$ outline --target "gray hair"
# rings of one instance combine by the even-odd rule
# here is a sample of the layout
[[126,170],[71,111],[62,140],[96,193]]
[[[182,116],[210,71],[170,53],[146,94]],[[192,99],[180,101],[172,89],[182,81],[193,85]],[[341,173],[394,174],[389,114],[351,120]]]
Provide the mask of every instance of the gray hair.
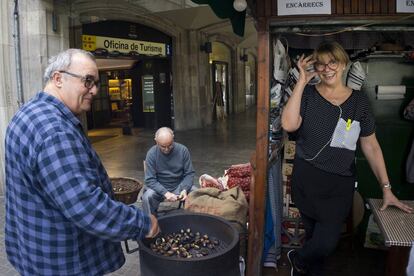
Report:
[[48,65],[44,72],[44,82],[46,83],[53,77],[53,73],[57,71],[63,70],[67,70],[70,66],[72,61],[72,57],[77,54],[81,54],[86,56],[90,58],[91,60],[95,60],[95,59],[92,53],[86,51],[81,49],[70,48],[56,55],[51,57],[48,61]]
[[162,127],[158,129],[155,134],[155,139],[157,139],[160,135],[168,133],[171,134],[172,137],[174,137],[174,133],[172,129],[168,127]]

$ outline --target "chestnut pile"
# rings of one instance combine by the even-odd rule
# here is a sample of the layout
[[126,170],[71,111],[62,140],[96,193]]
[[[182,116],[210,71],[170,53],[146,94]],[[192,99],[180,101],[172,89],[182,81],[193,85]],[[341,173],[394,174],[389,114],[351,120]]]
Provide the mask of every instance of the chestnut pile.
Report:
[[181,229],[180,231],[167,234],[161,237],[156,238],[150,245],[151,250],[156,253],[167,257],[188,258],[197,258],[209,255],[216,247],[220,245],[220,243],[218,239],[210,237],[206,234],[200,234],[199,232],[193,233],[190,228],[186,229],[187,230]]

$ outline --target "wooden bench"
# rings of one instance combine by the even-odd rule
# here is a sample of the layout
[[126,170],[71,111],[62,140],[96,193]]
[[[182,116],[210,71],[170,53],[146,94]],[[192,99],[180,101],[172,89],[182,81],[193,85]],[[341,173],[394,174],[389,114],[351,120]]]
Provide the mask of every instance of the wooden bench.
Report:
[[[380,211],[382,204],[382,199],[368,199],[368,203],[371,209],[375,219],[384,237],[386,247],[390,247],[388,252],[385,276],[402,276],[406,275],[405,271],[407,266],[410,247],[414,245],[414,214],[407,213],[395,207],[388,207],[385,211]],[[401,201],[404,203],[414,208],[414,201]]]

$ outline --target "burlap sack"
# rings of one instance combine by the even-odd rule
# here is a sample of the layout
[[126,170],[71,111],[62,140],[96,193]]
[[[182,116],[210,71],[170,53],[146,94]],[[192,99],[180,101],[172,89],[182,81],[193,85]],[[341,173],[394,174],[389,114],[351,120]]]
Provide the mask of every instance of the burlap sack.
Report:
[[246,225],[248,206],[246,199],[240,187],[235,187],[225,191],[221,191],[216,188],[201,188],[190,193],[186,199],[185,208],[190,211],[209,214],[218,216],[232,222],[236,222],[244,226]]

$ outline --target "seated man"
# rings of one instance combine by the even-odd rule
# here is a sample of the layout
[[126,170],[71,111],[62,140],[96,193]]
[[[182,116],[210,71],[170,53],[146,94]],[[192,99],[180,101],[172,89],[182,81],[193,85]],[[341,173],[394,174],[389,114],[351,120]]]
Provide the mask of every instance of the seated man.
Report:
[[158,129],[155,135],[156,144],[147,153],[145,163],[145,189],[142,198],[144,211],[148,214],[152,214],[156,215],[160,203],[165,200],[171,202],[179,200],[184,201],[187,197],[187,193],[193,189],[193,184],[194,172],[189,151],[184,145],[174,142],[174,132],[169,128],[163,127]]

